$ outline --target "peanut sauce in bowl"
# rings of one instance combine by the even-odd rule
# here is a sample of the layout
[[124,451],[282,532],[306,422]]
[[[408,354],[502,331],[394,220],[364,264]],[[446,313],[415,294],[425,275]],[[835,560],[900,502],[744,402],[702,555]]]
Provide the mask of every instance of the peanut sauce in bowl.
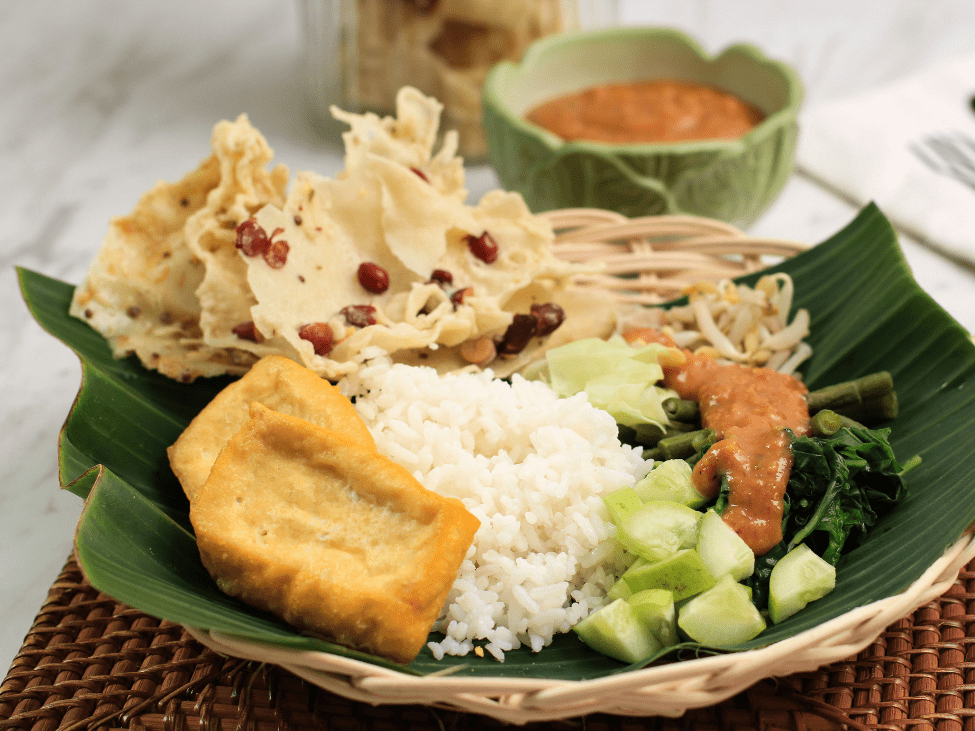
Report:
[[[675,390],[681,397],[699,402],[702,427],[713,429],[719,439],[693,468],[692,481],[696,490],[709,500],[718,496],[722,478],[728,479],[729,504],[722,517],[742,538],[757,555],[765,554],[782,540],[783,499],[793,463],[787,428],[802,436],[809,433],[809,414],[805,399],[806,387],[794,377],[765,368],[718,364],[709,356],[692,353],[685,349],[685,363],[677,366],[664,366],[664,385]],[[657,342],[673,347],[673,340],[655,330],[639,328],[623,335],[629,341]]]
[[618,144],[683,142],[713,139],[731,139],[741,137],[764,119],[765,115],[760,109],[725,91],[694,82],[675,80],[648,80],[635,82],[603,84],[551,99],[530,109],[525,118],[566,140],[586,140]]
[[[519,62],[504,61],[491,68],[482,92],[483,121],[491,162],[504,188],[521,194],[533,211],[580,207],[605,209],[633,217],[661,214],[686,214],[716,218],[741,228],[752,224],[778,194],[791,175],[798,132],[798,112],[802,96],[801,79],[788,65],[772,59],[751,44],[735,44],[712,56],[693,38],[675,29],[633,26],[552,35],[531,45]],[[539,109],[554,101],[562,110]]]

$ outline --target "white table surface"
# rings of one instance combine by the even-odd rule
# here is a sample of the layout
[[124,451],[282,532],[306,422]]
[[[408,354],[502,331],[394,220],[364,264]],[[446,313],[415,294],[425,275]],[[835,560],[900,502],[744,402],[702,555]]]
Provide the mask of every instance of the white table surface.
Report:
[[[127,213],[143,192],[159,179],[176,180],[206,157],[213,123],[246,112],[291,170],[312,169],[331,176],[341,168],[336,143],[319,137],[303,114],[297,64],[300,48],[295,5],[279,0],[175,0],[163,3],[133,3],[122,0],[33,1],[0,3],[0,302],[0,419],[0,534],[0,672],[4,675],[69,552],[82,501],[57,486],[56,437],[78,388],[80,368],[74,355],[32,321],[20,297],[13,268],[20,265],[74,283],[80,282],[103,237],[110,216]],[[622,23],[679,26],[715,52],[737,41],[750,41],[797,68],[806,86],[807,105],[878,85],[936,61],[971,51],[975,30],[975,4],[963,0],[689,0],[622,0]],[[856,208],[797,175],[751,233],[817,243],[841,228],[856,214]],[[975,331],[975,273],[903,237],[902,244],[918,282],[969,331]],[[473,199],[499,184],[489,167],[470,168],[468,182]]]

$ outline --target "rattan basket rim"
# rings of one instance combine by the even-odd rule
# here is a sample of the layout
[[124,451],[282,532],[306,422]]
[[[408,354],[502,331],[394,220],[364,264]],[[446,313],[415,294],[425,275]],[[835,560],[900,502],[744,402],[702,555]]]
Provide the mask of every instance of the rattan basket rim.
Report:
[[975,557],[975,536],[969,533],[958,540],[923,574],[903,592],[854,609],[816,627],[763,648],[679,662],[591,680],[565,680],[496,677],[463,678],[440,675],[416,676],[353,659],[315,651],[298,651],[266,645],[222,633],[186,627],[199,642],[225,655],[278,665],[314,685],[347,698],[376,705],[415,703],[486,715],[513,724],[564,719],[594,713],[606,713],[629,716],[681,716],[688,710],[718,704],[765,678],[807,671],[853,656],[871,643],[886,627],[944,593],[956,579],[960,570]]
[[[101,594],[89,584],[72,556],[53,585],[0,690],[0,729],[83,731],[99,728],[126,728],[135,731],[161,731],[205,725],[209,728],[300,729],[398,728],[406,725],[418,731],[496,729],[499,723],[488,716],[417,705],[360,703],[316,688],[283,668],[222,655],[202,646],[183,626],[153,618]],[[957,581],[939,597],[893,623],[859,653],[811,671],[762,680],[721,703],[691,710],[678,719],[593,714],[569,721],[559,720],[535,724],[533,728],[581,727],[602,731],[632,731],[637,728],[661,731],[775,729],[802,731],[836,729],[900,729],[919,726],[962,731],[973,716],[969,674],[975,598],[975,560],[960,571]]]
[[[515,724],[562,719],[598,712],[630,716],[680,716],[690,709],[712,706],[766,678],[810,670],[847,658],[870,644],[887,626],[948,590],[962,568],[975,557],[975,537],[968,533],[953,544],[920,578],[899,594],[859,607],[823,624],[765,648],[680,662],[586,681],[497,677],[465,678],[442,675],[415,676],[329,653],[288,650],[197,628],[186,628],[200,643],[227,655],[279,665],[310,683],[350,699],[375,705],[414,703],[480,714]],[[555,254],[568,261],[610,263],[611,271],[596,272],[586,280],[594,286],[611,289],[621,301],[655,304],[679,295],[685,287],[703,279],[718,280],[754,272],[810,248],[805,244],[786,240],[751,237],[731,225],[712,219],[682,215],[633,218],[600,209],[564,209],[541,214],[556,231]],[[625,287],[606,286],[624,277]]]
[[752,237],[729,224],[709,218],[687,215],[650,216],[630,218],[615,212],[598,209],[574,208],[546,212],[539,215],[551,224],[556,234],[554,248],[555,255],[568,261],[597,266],[597,271],[581,277],[581,281],[612,292],[620,301],[644,304],[657,304],[679,296],[685,288],[702,280],[718,281],[752,273],[808,249],[809,245],[784,239]]

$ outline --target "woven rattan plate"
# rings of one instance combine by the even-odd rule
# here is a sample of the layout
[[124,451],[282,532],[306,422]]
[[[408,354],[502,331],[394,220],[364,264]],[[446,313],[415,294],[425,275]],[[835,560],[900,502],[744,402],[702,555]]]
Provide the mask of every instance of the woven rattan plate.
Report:
[[[278,647],[201,629],[188,628],[194,638],[216,652],[243,659],[274,664],[331,693],[368,704],[416,704],[482,715],[517,724],[577,718],[600,712],[622,716],[681,716],[688,710],[718,704],[767,677],[805,671],[854,655],[868,645],[886,626],[946,591],[962,566],[975,556],[975,541],[969,534],[955,543],[935,564],[901,593],[856,608],[825,623],[768,646],[743,652],[696,658],[583,681],[499,675],[474,677],[433,674],[417,676],[335,654]],[[695,282],[741,276],[798,253],[807,247],[792,242],[755,239],[720,221],[688,216],[630,218],[602,210],[569,209],[546,213],[557,233],[555,254],[570,261],[600,261],[604,270],[590,276],[593,285],[616,292],[623,301],[651,304],[670,299]]]
[[[95,591],[70,560],[0,690],[0,729],[116,728],[315,728],[470,728],[514,722],[533,726],[613,728],[825,728],[861,724],[975,729],[975,720],[967,715],[975,670],[968,638],[972,629],[972,573],[957,573],[975,557],[975,540],[968,534],[955,543],[927,572],[900,594],[858,608],[804,633],[758,650],[698,659],[580,683],[527,679],[411,676],[333,654],[289,651],[155,620]],[[559,234],[555,251],[566,260],[603,262],[605,271],[591,277],[594,285],[618,291],[622,300],[645,303],[665,301],[700,279],[716,280],[755,271],[805,249],[797,243],[752,239],[724,223],[688,217],[630,219],[603,211],[567,210],[546,214]],[[826,666],[813,674],[791,674]]]
[[[414,705],[372,705],[347,699],[314,686],[277,667],[225,657],[199,644],[180,626],[151,618],[100,593],[86,583],[74,561],[69,560],[48,596],[0,688],[0,730],[58,731],[119,728],[154,731],[192,729],[275,731],[313,729],[344,731],[402,729],[441,731],[504,727],[503,722],[481,715]],[[940,597],[890,625],[860,653],[814,671],[761,681],[721,703],[689,711],[679,719],[652,717],[639,718],[593,714],[574,719],[529,724],[526,728],[638,731],[644,729],[756,730],[879,729],[970,731],[975,728],[975,560]]]
[[654,216],[630,218],[614,212],[600,209],[562,209],[541,214],[551,222],[557,233],[555,252],[562,259],[577,262],[600,262],[604,267],[603,271],[588,278],[593,285],[616,292],[622,301],[655,304],[678,297],[684,288],[699,281],[738,277],[761,269],[805,250],[808,246],[790,241],[749,237],[731,225],[712,219],[693,216]]

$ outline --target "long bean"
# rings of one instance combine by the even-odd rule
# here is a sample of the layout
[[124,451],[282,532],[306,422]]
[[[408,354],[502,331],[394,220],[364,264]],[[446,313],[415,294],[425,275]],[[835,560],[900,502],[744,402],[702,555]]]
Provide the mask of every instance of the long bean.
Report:
[[822,409],[812,416],[810,420],[811,434],[816,437],[830,437],[837,433],[843,426],[842,416],[829,409]]
[[864,404],[871,404],[889,397],[893,392],[893,383],[891,375],[884,370],[852,380],[832,385],[807,393],[806,400],[811,414],[827,408],[841,414],[851,411],[863,410]]
[[679,434],[660,440],[655,448],[650,450],[644,450],[643,457],[662,460],[687,458],[695,454],[702,446],[714,442],[716,435],[712,429],[702,429]]
[[674,397],[666,398],[662,403],[663,409],[670,419],[675,421],[689,423],[698,421],[700,417],[699,406],[696,401]]

